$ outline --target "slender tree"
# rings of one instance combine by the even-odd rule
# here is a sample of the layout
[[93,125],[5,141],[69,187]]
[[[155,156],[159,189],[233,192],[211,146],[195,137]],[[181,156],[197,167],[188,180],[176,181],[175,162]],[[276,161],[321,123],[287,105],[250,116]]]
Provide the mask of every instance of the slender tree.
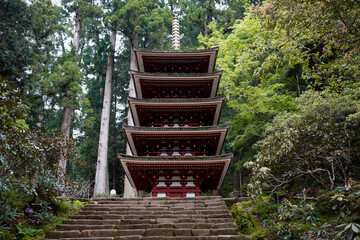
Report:
[[100,134],[99,139],[98,154],[96,171],[94,192],[94,196],[108,194],[109,190],[108,165],[107,157],[108,151],[109,125],[110,115],[111,101],[112,79],[114,68],[114,55],[116,44],[116,30],[112,30],[110,39],[112,48],[110,50],[108,54],[108,61],[106,73],[106,78],[104,92],[104,97],[102,110],[101,117]]

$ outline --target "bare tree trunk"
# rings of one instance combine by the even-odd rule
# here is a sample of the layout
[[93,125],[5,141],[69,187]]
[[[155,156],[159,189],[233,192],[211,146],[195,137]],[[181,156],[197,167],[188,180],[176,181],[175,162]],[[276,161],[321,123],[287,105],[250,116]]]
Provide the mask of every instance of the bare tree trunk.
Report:
[[[112,140],[113,138],[115,142],[118,134],[117,129],[116,119],[117,105],[117,101],[116,94],[114,94],[113,100],[114,98],[113,105],[114,106],[113,109],[112,120],[111,120],[114,124],[114,126],[112,132]],[[116,189],[116,182],[117,170],[116,168],[117,164],[117,160],[116,158],[113,162],[112,169],[112,189]],[[116,144],[112,144],[112,152],[116,154],[117,152],[117,148]],[[116,87],[116,81],[115,83],[116,77],[113,82],[113,83]]]
[[[72,112],[71,108],[65,107],[63,110],[62,120],[60,134],[64,136],[65,139],[64,140],[68,139],[70,135],[70,129],[72,117]],[[59,164],[60,166],[58,172],[60,176],[64,175],[66,172],[66,164],[67,166],[66,157],[66,149],[63,149],[63,152],[60,153],[59,160]]]
[[[62,118],[61,129],[60,133],[67,139],[70,137],[70,129],[72,121],[72,109],[68,107],[64,107],[63,112]],[[80,39],[80,34],[82,26],[82,21],[81,14],[77,9],[75,17],[75,30],[73,38],[72,43],[75,47],[75,55],[78,55]],[[62,175],[66,173],[66,164],[67,166],[66,159],[66,149],[63,150],[65,151],[61,153],[59,159],[59,163],[60,167],[58,172],[61,176]]]
[[243,197],[242,187],[243,185],[243,181],[242,176],[243,178],[242,171],[240,168],[239,173],[239,191],[240,197]]
[[113,178],[112,185],[112,189],[116,189],[116,161],[114,161],[113,164]]
[[298,96],[299,98],[301,94],[300,83],[300,77],[298,71],[296,74],[296,80],[297,90]]
[[101,121],[99,141],[98,152],[97,164],[96,171],[94,192],[94,196],[99,195],[108,195],[109,193],[108,165],[107,157],[108,149],[109,125],[110,113],[111,101],[112,79],[113,72],[114,68],[114,54],[116,45],[116,32],[114,29],[111,33],[110,42],[111,40],[112,50],[108,54],[108,62],[107,66],[106,75],[103,104],[102,108]]
[[239,189],[239,185],[240,181],[239,180],[239,176],[238,171],[235,170],[232,175],[232,181],[234,190],[238,190]]
[[204,37],[207,37],[208,35],[207,25],[207,21],[205,20],[203,24],[204,24]]
[[75,14],[75,30],[73,38],[73,42],[72,43],[75,47],[75,54],[77,57],[78,53],[80,44],[80,35],[82,27],[82,19],[81,14],[78,9]]
[[[103,69],[101,68],[98,72],[98,80],[100,84],[100,88],[99,89],[100,95],[103,95],[104,91],[103,84],[102,86],[103,76]],[[99,34],[101,34],[97,31],[96,33],[95,42],[97,46],[100,46],[100,41]],[[99,49],[97,54],[99,59],[101,59],[102,58],[101,53],[101,52]]]
[[[139,39],[138,38],[138,34],[135,34],[132,39],[131,60],[130,65],[130,69],[133,70],[138,70],[138,66],[137,66],[135,53],[133,49],[133,47],[138,47],[138,43]],[[135,197],[137,196],[136,189],[131,186],[129,181],[125,174],[124,181],[124,197],[126,198]],[[131,77],[129,87],[129,96],[132,97],[136,97],[136,96],[133,79]],[[128,126],[134,126],[134,125],[130,109],[128,109],[127,122]],[[130,149],[129,144],[127,144],[126,149],[126,154],[128,155],[132,155],[132,153]]]

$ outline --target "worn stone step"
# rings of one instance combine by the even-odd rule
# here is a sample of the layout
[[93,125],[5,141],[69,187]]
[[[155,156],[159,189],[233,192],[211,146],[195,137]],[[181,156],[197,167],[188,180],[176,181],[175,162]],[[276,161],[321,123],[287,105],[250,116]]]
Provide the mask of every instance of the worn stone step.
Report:
[[155,224],[143,223],[141,224],[126,224],[116,225],[115,228],[118,229],[145,229],[150,228]]
[[121,224],[122,222],[122,220],[107,220],[89,219],[67,219],[69,220],[64,220],[63,224],[78,224],[85,225],[104,225]]
[[80,214],[78,215],[92,215],[96,214],[97,215],[108,214],[111,212],[109,211],[104,211],[102,210],[100,211],[84,209],[78,213]]
[[149,228],[151,229],[146,229],[145,234],[145,236],[174,236],[174,228]]
[[176,228],[178,229],[174,229],[174,235],[177,236],[192,236],[192,229],[182,228]]
[[63,231],[51,231],[46,234],[46,238],[55,239],[73,238],[77,238],[81,237],[81,232],[78,230],[70,230],[66,231],[67,230]]
[[118,235],[119,235],[118,230],[116,229],[88,229],[86,230],[82,230],[80,236],[83,237],[114,237]]
[[174,227],[177,229],[193,229],[197,227],[198,226],[194,223],[178,223],[174,224]]
[[201,229],[209,229],[226,228],[232,228],[236,229],[236,225],[233,221],[229,222],[231,221],[223,223],[200,223],[196,224],[196,228]]
[[116,236],[120,236],[135,235],[144,235],[146,230],[144,229],[118,229]]
[[102,215],[96,214],[92,213],[94,214],[77,215],[74,215],[69,218],[71,219],[88,219],[101,220],[103,219]]
[[206,210],[195,210],[195,213],[200,214],[210,215],[211,214],[229,213],[230,212],[226,209],[218,209],[214,210],[208,209],[204,209]]
[[125,219],[121,222],[124,224],[155,224],[157,221],[154,219]]
[[211,219],[207,219],[206,218],[205,223],[230,223],[234,221],[230,218],[209,218]]
[[113,239],[115,240],[139,240],[143,239],[143,236],[141,235],[130,235],[126,236],[118,236]]
[[157,224],[153,224],[152,223],[151,228],[175,228],[175,224],[167,223],[158,224],[156,223]]
[[231,218],[231,216],[229,212],[226,213],[225,211],[224,213],[218,214],[210,214],[206,215],[207,220],[208,219],[215,218]]
[[[63,240],[114,240],[114,237],[78,237],[80,238],[74,237],[76,238],[60,238]],[[50,238],[44,238],[44,240],[54,240],[56,239]]]
[[211,235],[210,232],[210,230],[208,229],[192,229],[192,235],[195,236],[207,236]]
[[178,222],[183,223],[205,223],[206,221],[206,219],[200,218],[199,219],[195,218],[178,218]]
[[168,237],[160,236],[156,237],[152,236],[148,237],[143,237],[142,240],[152,240],[161,239],[165,240],[163,239],[181,240],[195,240],[199,239],[198,237],[194,236],[166,236]]
[[237,235],[218,235],[217,238],[219,240],[245,240],[245,238],[241,236]]
[[220,228],[216,229],[210,229],[210,233],[213,235],[235,235],[237,234],[237,230],[234,228]]
[[61,224],[57,226],[60,230],[80,230],[78,231],[89,229],[115,229],[115,226],[117,225],[93,225],[75,224]]
[[177,218],[158,218],[154,219],[156,224],[171,224],[178,223],[179,221],[179,219]]
[[163,203],[185,202],[209,202],[221,200],[221,196],[200,196],[202,197],[189,198],[183,199],[185,198],[154,198],[150,197],[142,198],[94,198],[93,201],[98,203],[105,202],[126,203],[137,203],[135,202],[142,203],[147,203],[151,202],[158,203],[158,202]]
[[176,198],[145,198],[123,199],[119,198],[99,199],[95,199],[78,213],[58,226],[60,231],[55,231],[46,236],[49,239],[66,239],[70,240],[81,239],[97,239],[102,240],[125,239],[129,240],[152,239],[243,239],[236,234],[236,226],[232,219],[224,201],[219,197],[201,197],[192,199]]

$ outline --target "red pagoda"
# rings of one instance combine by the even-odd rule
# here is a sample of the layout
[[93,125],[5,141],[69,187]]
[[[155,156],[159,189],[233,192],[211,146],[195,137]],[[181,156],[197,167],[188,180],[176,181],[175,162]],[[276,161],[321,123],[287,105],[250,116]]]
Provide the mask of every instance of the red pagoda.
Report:
[[123,128],[133,155],[118,154],[119,159],[132,186],[139,190],[151,193],[153,197],[197,197],[202,192],[210,190],[219,190],[221,186],[232,158],[232,154],[221,155],[222,149],[229,125],[218,125],[224,97],[216,97],[218,86],[221,76],[221,72],[214,72],[215,65],[218,48],[204,50],[186,51],[154,51],[134,49],[136,56],[139,71],[130,71],[137,97],[128,97],[128,101],[134,126],[124,126]]

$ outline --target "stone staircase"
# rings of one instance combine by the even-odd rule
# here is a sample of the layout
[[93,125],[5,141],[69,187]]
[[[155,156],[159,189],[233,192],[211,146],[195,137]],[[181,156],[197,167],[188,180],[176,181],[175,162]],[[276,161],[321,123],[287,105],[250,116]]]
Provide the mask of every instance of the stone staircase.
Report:
[[199,239],[208,240],[217,239],[242,239],[237,233],[237,229],[224,202],[219,196],[211,197],[183,198],[117,198],[95,199],[83,208],[81,212],[60,224],[57,231],[48,232],[45,239],[91,240],[89,239],[108,240],[125,239],[129,240],[148,239]]

